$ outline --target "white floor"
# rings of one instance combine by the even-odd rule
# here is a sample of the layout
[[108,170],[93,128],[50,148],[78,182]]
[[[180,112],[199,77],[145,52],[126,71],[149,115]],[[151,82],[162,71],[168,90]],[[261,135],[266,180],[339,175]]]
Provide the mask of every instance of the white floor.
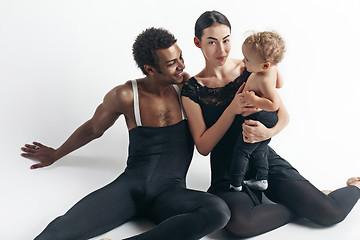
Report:
[[[105,135],[105,140],[100,140],[66,158],[49,168],[34,171],[28,169],[30,162],[18,156],[19,151],[14,150],[12,154],[2,156],[12,162],[6,168],[2,168],[1,195],[0,204],[1,214],[1,227],[0,236],[5,239],[20,240],[33,238],[53,219],[67,210],[81,198],[89,193],[113,180],[124,166],[125,154],[125,146],[121,147],[118,155],[118,159],[114,157],[116,151],[102,146],[106,146],[108,140],[115,140]],[[292,239],[300,240],[305,239],[352,240],[359,239],[360,235],[358,228],[360,221],[360,205],[359,202],[344,221],[337,225],[329,228],[321,228],[305,221],[292,223],[268,233],[251,239],[269,239]],[[188,180],[189,187],[203,190],[207,188],[209,176],[207,159],[196,155],[190,169]],[[154,226],[148,219],[139,219],[127,223],[101,236],[92,239],[94,240],[106,237],[117,240],[148,230]],[[327,186],[331,189],[342,186],[347,174],[340,174],[335,178],[326,173],[322,173],[316,177],[312,177],[315,182],[320,182],[322,186]],[[219,231],[203,238],[204,239],[233,239],[224,231]],[[119,141],[118,146],[126,145]]]
[[[278,66],[285,79],[285,86],[279,91],[291,116],[291,122],[282,133],[274,137],[270,145],[294,166],[319,189],[335,189],[343,186],[348,177],[360,175],[359,143],[360,127],[359,95],[360,83],[358,61],[360,53],[360,28],[355,24],[360,22],[360,1],[352,0],[297,1],[275,0],[244,1],[238,0],[177,1],[172,4],[164,0],[152,1],[141,0],[124,3],[117,0],[70,0],[59,1],[37,0],[0,0],[0,150],[0,238],[15,240],[33,239],[49,222],[66,211],[83,197],[113,180],[123,171],[126,163],[128,138],[123,117],[101,138],[69,155],[51,167],[33,171],[29,169],[31,161],[20,157],[20,146],[35,140],[54,147],[59,146],[80,124],[89,119],[107,91],[120,83],[142,76],[132,59],[131,46],[136,36],[147,27],[164,27],[174,33],[183,52],[187,71],[193,76],[202,69],[204,61],[200,51],[193,44],[193,31],[195,20],[205,10],[219,10],[227,16],[232,24],[232,57],[241,58],[241,46],[246,30],[276,30],[286,39],[287,51],[284,59]],[[360,203],[356,204],[353,210],[343,222],[330,228],[321,228],[305,222],[292,223],[268,233],[251,239],[301,240],[305,239],[352,240],[360,239]],[[210,178],[209,159],[196,154],[188,175],[188,187],[203,190],[208,189]],[[94,238],[108,237],[116,240],[136,234],[153,227],[152,222],[143,219],[127,223],[102,236]],[[231,239],[225,232],[219,230],[203,239]]]

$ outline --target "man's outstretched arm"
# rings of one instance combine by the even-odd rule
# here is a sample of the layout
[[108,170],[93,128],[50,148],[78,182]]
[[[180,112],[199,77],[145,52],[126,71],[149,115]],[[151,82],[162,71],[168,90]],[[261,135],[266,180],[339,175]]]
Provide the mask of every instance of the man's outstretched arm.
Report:
[[55,149],[34,141],[33,144],[26,144],[21,149],[23,152],[21,156],[40,162],[31,166],[31,169],[41,168],[52,164],[64,156],[85,145],[95,139],[101,137],[106,130],[111,127],[123,112],[122,109],[124,104],[122,104],[117,94],[118,90],[112,89],[105,97],[103,103],[98,106],[92,118],[87,121],[74,131],[74,132],[59,148]]

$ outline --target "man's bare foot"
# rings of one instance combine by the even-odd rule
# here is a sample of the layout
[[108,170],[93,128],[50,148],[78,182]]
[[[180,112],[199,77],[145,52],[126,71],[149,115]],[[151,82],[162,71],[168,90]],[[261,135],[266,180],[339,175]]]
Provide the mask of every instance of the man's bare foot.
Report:
[[360,190],[360,177],[353,177],[347,180],[347,184],[348,186],[351,185],[358,187]]

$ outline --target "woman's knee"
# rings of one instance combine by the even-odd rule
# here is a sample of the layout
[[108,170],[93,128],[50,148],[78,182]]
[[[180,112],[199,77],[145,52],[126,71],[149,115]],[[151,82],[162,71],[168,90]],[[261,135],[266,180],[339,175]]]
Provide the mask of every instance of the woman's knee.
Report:
[[239,238],[247,238],[255,236],[259,234],[259,231],[255,225],[250,221],[243,216],[232,216],[225,228],[227,231]]
[[318,224],[325,227],[328,227],[336,224],[339,223],[345,219],[346,215],[341,211],[337,209],[332,209],[334,210],[329,210],[322,214],[318,214],[317,216],[313,221]]

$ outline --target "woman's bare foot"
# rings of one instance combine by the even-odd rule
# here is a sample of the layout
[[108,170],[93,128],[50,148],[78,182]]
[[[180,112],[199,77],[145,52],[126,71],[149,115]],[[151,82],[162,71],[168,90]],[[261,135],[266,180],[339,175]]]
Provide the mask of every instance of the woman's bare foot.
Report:
[[328,195],[333,191],[329,190],[322,190],[321,192],[325,194],[326,195]]
[[360,190],[360,177],[353,177],[347,180],[347,184],[348,186],[351,185],[358,187]]

